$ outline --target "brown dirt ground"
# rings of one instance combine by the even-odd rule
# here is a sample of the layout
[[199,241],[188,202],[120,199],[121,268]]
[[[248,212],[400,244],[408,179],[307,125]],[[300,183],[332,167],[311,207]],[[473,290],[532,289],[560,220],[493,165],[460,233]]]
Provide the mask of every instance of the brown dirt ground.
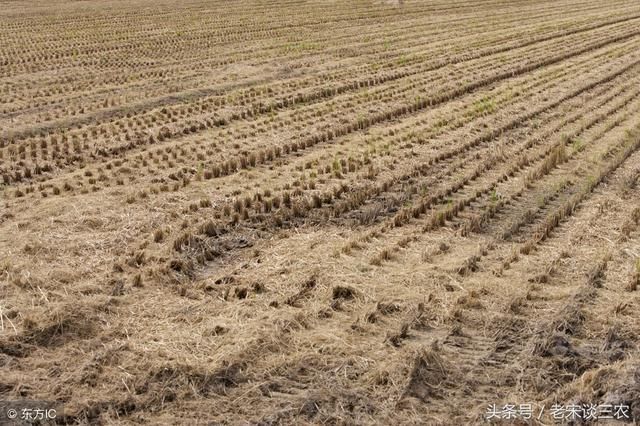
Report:
[[628,404],[630,422],[640,422],[640,296],[640,5],[636,0],[326,1],[85,1],[58,0],[42,3],[18,0],[0,3],[0,400],[47,400],[65,403],[59,424],[477,424],[485,422],[488,405],[529,404],[548,409],[530,424],[552,424],[551,404]]

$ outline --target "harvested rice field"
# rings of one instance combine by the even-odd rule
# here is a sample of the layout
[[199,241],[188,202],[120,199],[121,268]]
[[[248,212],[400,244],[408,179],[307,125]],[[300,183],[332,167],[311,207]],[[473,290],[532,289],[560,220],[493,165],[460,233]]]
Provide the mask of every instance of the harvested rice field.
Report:
[[406,425],[525,424],[640,423],[640,2],[636,0],[354,0],[213,0],[53,1],[0,0],[0,400],[58,403],[55,424]]

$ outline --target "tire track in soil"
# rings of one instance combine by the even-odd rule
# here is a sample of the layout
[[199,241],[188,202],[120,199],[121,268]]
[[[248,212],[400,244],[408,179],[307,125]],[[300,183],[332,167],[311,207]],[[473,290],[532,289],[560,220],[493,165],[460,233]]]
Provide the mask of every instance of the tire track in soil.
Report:
[[[611,352],[596,354],[589,346],[573,348],[571,336],[579,333],[582,326],[582,317],[598,300],[599,288],[605,285],[604,273],[612,255],[598,250],[594,253],[591,245],[571,243],[586,233],[601,235],[603,227],[614,230],[621,225],[619,221],[612,221],[603,216],[597,201],[608,196],[606,187],[601,194],[583,200],[587,206],[581,208],[555,231],[553,236],[541,243],[545,246],[519,262],[517,267],[505,274],[505,279],[529,275],[528,287],[502,305],[498,305],[489,318],[471,314],[469,319],[459,314],[456,319],[464,319],[460,336],[444,341],[452,350],[443,352],[443,358],[477,382],[457,384],[456,391],[468,395],[467,385],[480,397],[475,397],[467,412],[474,412],[478,422],[486,405],[512,402],[527,403],[549,394],[561,378],[565,384],[574,382],[584,373],[605,363]],[[478,272],[472,281],[482,289],[469,291],[476,296],[478,306],[491,305],[483,296],[489,281],[497,279],[489,272]],[[599,232],[590,231],[589,227],[571,225],[580,219],[574,216],[588,216],[590,222],[599,222]],[[620,164],[626,168],[640,157],[637,152]],[[493,330],[491,340],[485,335],[475,335],[474,330]],[[614,167],[611,180],[618,178],[623,173]],[[549,362],[545,359],[542,367],[536,362],[548,357],[558,357]],[[579,267],[567,258],[580,258]],[[569,239],[563,231],[573,234]],[[609,245],[609,250],[615,250],[615,245]],[[453,407],[441,407],[446,412]],[[500,395],[495,394],[495,389],[500,389]],[[551,321],[539,320],[551,317]],[[468,348],[461,351],[459,345]]]
[[[455,327],[449,331],[444,331],[445,338],[443,344],[444,347],[455,346],[455,357],[457,369],[461,371],[470,371],[465,376],[471,374],[472,378],[480,375],[483,370],[486,375],[486,369],[492,365],[499,370],[503,369],[504,365],[497,367],[496,362],[506,360],[493,357],[491,355],[498,351],[506,357],[519,350],[523,350],[527,345],[521,345],[521,348],[508,348],[508,343],[513,336],[509,334],[513,332],[513,327],[521,328],[522,324],[517,321],[513,322],[509,322],[497,333],[496,337],[486,337],[475,340],[470,344],[465,335],[467,327],[463,330]],[[461,366],[460,361],[471,360],[477,361],[478,357],[478,350],[485,353],[482,364],[478,366],[471,366],[467,367]],[[469,324],[469,329],[486,329],[487,324]],[[475,385],[463,382],[464,386],[470,386],[462,389],[465,394],[472,390],[476,389]],[[462,318],[460,311],[454,311],[453,317],[456,321]],[[510,309],[521,309],[520,303],[510,306]],[[443,353],[439,357],[447,358],[445,348]],[[412,394],[416,393],[424,397],[420,391],[411,391]],[[482,292],[476,293],[474,297],[482,299],[478,294],[482,294]],[[473,305],[473,302],[465,301],[461,303]],[[408,330],[403,333],[409,335]],[[491,341],[495,338],[498,342]],[[491,386],[491,384],[487,384],[484,386]],[[444,335],[441,330],[440,335]],[[421,323],[420,327],[425,326]]]
[[[471,359],[477,360],[477,357],[473,355],[478,353],[472,348],[483,350],[488,354],[486,359],[481,367],[485,369],[497,360],[491,358],[491,354],[494,349],[491,339],[486,337],[475,342],[471,345],[467,344],[464,340],[465,339],[464,335],[467,329],[466,327],[462,330],[453,326],[453,329],[446,329],[443,331],[437,332],[434,334],[441,337],[445,336],[443,340],[442,346],[447,347],[452,345],[456,346],[456,354],[462,351],[464,356],[460,357],[464,360],[465,356],[464,354],[465,350],[460,348],[460,346],[468,348],[470,347],[468,354],[466,358]],[[497,339],[500,340],[501,349],[500,349],[503,353],[510,354],[509,350],[508,348],[504,348],[504,340],[508,340],[509,333],[510,331],[508,327],[509,323],[508,322],[507,328],[498,335]],[[415,334],[412,332],[406,331],[403,333],[407,336],[402,337],[403,332],[401,327],[400,338],[406,338],[410,333],[412,336],[412,338],[420,339],[420,331],[415,332]],[[422,395],[423,398],[430,398],[428,391],[426,394],[421,391],[414,390],[409,390],[409,394],[413,395],[414,394]],[[426,327],[427,329],[432,326],[426,324],[422,324],[422,321],[418,321],[414,320],[412,324],[419,324],[419,327]],[[447,358],[446,349],[442,349],[443,353],[437,356],[445,362]],[[452,317],[458,319],[463,318],[459,312]],[[302,326],[301,330],[304,330],[305,333],[309,324]],[[436,355],[428,355],[423,355],[428,359],[432,358]],[[421,363],[423,358],[418,358],[418,364],[422,365]],[[305,398],[309,398],[309,394],[304,394],[303,400]],[[463,391],[468,393],[469,389],[468,388],[464,388]],[[519,352],[515,348],[511,348],[510,350],[512,351]],[[468,383],[464,385],[470,386],[470,390],[474,388]],[[456,357],[458,363],[460,358],[457,354]],[[315,332],[321,333],[316,327]],[[404,392],[403,397],[406,397],[407,392]],[[480,292],[474,297],[479,297],[478,294],[483,294]],[[416,386],[412,385],[409,387],[412,388]],[[249,352],[249,357],[251,357],[251,352]],[[464,367],[460,371],[465,371]],[[468,302],[462,302],[466,304],[470,302]],[[514,309],[518,309],[517,305]],[[290,329],[287,333],[291,333]],[[244,349],[242,353],[246,353]],[[391,336],[392,341],[394,336]],[[471,324],[475,327],[477,325]],[[328,327],[331,328],[336,328],[334,327]],[[456,368],[460,369],[459,366]],[[304,320],[301,321],[304,323]],[[515,323],[516,325],[519,323]],[[295,332],[295,328],[293,331]]]

